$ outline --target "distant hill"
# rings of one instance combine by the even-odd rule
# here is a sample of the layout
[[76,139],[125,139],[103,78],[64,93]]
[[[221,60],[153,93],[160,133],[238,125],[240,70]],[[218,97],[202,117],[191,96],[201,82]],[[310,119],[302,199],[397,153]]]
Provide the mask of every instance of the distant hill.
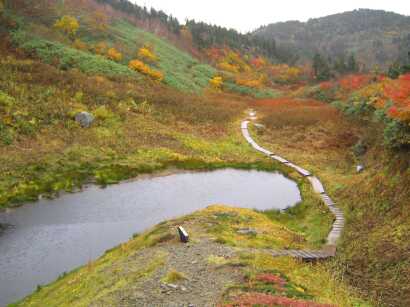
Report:
[[410,50],[410,17],[390,12],[379,10],[360,9],[315,19],[311,19],[306,22],[292,21],[276,23],[257,29],[253,34],[264,38],[276,40],[277,49],[285,49],[293,54],[294,59],[300,62],[310,60],[315,52],[319,51],[333,58],[346,56],[350,53],[355,53],[360,61],[369,68],[377,65],[384,67],[397,60],[406,61]]

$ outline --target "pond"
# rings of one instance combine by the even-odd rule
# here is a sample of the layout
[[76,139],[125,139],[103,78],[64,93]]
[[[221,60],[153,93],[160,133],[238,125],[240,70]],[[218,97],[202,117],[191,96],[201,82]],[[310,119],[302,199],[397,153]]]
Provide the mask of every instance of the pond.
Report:
[[162,221],[191,213],[213,204],[223,204],[245,208],[268,209],[284,209],[298,203],[301,199],[297,184],[278,173],[225,169],[209,172],[187,172],[164,176],[144,178],[102,188],[95,186],[90,186],[77,193],[63,195],[57,199],[40,201],[0,213],[0,223],[7,226],[0,229],[0,306],[13,302],[33,292],[38,285],[50,283],[60,275],[101,256],[105,251],[127,240],[135,233],[141,232]]

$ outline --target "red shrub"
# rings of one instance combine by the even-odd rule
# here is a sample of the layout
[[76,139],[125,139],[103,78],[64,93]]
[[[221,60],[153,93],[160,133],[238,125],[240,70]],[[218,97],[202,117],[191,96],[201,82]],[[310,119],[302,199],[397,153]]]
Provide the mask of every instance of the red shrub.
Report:
[[283,286],[287,283],[286,282],[284,279],[277,275],[268,273],[263,273],[265,274],[260,274],[256,276],[256,280],[264,282],[270,284],[278,285]]
[[323,82],[319,84],[319,85],[322,91],[323,90],[327,90],[333,87],[334,85],[334,83],[330,81],[325,81],[327,82]]
[[316,303],[314,302],[303,300],[293,299],[285,297],[279,296],[275,296],[267,294],[259,293],[246,293],[236,298],[236,300],[234,303],[226,305],[226,307],[249,307],[257,305],[268,306],[298,307],[336,307],[333,305]]
[[368,75],[348,75],[339,80],[339,84],[342,88],[343,89],[349,91],[354,91],[359,89],[363,87],[369,83],[371,79],[372,78]]

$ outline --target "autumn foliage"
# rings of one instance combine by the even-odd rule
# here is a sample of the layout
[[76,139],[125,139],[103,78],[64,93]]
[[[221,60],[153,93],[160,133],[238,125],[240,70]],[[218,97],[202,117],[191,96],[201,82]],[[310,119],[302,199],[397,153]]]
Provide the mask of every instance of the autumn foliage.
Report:
[[123,57],[121,53],[114,48],[110,48],[107,53],[107,57],[112,60],[118,62],[120,62],[121,61]]
[[138,58],[144,61],[144,60],[150,62],[157,62],[158,60],[158,58],[154,53],[151,47],[150,47],[146,45],[146,46],[141,47],[138,51]]
[[352,74],[354,75],[348,75],[344,77],[339,80],[340,87],[344,90],[351,91],[357,90],[370,83],[371,77],[368,75],[363,74],[357,75]]
[[61,18],[55,22],[54,27],[61,31],[65,34],[72,38],[75,36],[79,28],[79,24],[76,18],[68,15],[66,15]]
[[129,68],[139,72],[153,79],[158,81],[162,81],[164,77],[164,75],[159,71],[151,69],[150,67],[141,61],[139,60],[133,60],[129,62]]
[[247,293],[240,296],[237,299],[234,303],[225,305],[227,307],[242,307],[265,306],[269,306],[298,307],[335,307],[335,305],[323,304],[313,302],[305,300],[296,299],[268,294],[255,292],[253,293]]
[[212,78],[209,82],[212,88],[220,90],[221,89],[222,89],[223,82],[223,78],[220,76],[216,76]]
[[99,55],[105,55],[107,51],[108,47],[108,45],[104,42],[100,42],[96,44],[95,44],[94,48],[94,52]]

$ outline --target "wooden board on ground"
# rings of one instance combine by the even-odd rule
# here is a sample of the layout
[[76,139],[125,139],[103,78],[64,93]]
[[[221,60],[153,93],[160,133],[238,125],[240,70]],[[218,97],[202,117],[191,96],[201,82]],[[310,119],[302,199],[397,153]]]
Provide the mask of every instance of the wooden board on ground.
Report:
[[308,177],[306,176],[311,176],[311,173],[308,171],[292,163],[287,163],[288,166],[294,169],[300,174],[303,176]]
[[317,177],[311,176],[312,177],[307,177],[307,178],[310,182],[313,188],[316,193],[321,194],[325,193],[325,190],[322,184],[318,178]]

